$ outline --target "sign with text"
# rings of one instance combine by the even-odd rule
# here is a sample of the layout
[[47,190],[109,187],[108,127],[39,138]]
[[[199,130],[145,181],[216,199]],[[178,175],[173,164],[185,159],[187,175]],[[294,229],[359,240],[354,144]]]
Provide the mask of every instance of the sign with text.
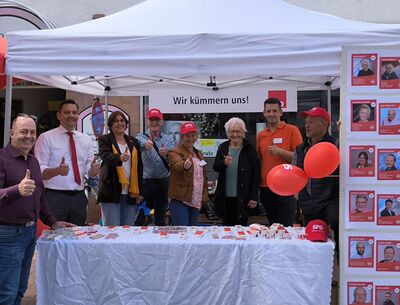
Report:
[[149,91],[149,108],[159,108],[163,113],[238,113],[259,112],[263,112],[263,103],[269,97],[285,97],[281,100],[283,107],[283,111],[289,112],[293,112],[297,111],[297,90],[295,86],[286,85],[283,87],[270,86],[272,87],[262,86],[226,88],[216,90],[201,88],[175,87],[160,89],[154,89]]

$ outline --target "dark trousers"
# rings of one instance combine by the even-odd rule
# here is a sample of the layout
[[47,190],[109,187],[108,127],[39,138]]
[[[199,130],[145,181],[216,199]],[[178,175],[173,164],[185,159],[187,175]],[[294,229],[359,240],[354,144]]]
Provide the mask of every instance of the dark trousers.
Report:
[[320,219],[326,222],[334,232],[334,238],[336,245],[336,249],[338,253],[339,241],[339,199],[331,202],[321,209],[314,212],[306,211],[303,210],[304,218],[306,225],[312,220],[316,219]]
[[239,216],[239,202],[237,197],[225,197],[225,211],[222,220],[224,226],[233,226],[238,225],[247,226],[247,224],[248,218],[244,218],[243,216]]
[[87,198],[84,191],[64,191],[58,190],[46,189],[47,199],[50,208],[52,212],[58,221],[65,221],[73,223],[80,226],[84,225],[86,222],[86,210],[88,202]]
[[146,200],[148,208],[154,208],[154,216],[155,214],[154,224],[158,226],[165,226],[165,215],[168,204],[168,200],[167,196],[168,190],[168,177],[163,179],[144,179],[142,189],[143,187],[143,195],[145,202]]
[[266,211],[269,223],[271,224],[275,223],[279,223],[285,226],[293,226],[295,221],[296,203],[296,199],[292,196],[282,196],[278,195],[273,192],[268,188],[261,187],[260,190],[260,200],[264,207]]

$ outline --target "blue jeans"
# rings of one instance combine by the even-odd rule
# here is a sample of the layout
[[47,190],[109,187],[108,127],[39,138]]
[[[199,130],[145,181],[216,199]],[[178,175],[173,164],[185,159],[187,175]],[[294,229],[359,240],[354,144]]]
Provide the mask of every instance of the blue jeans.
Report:
[[115,225],[116,226],[127,225],[134,226],[138,213],[138,208],[137,204],[128,204],[128,200],[129,196],[128,194],[122,194],[119,203],[100,203],[102,215],[102,221],[104,226],[111,226]]
[[27,288],[33,254],[34,254],[36,241],[36,225],[30,226],[29,227],[21,226],[0,225],[0,305],[19,305]]
[[193,226],[197,225],[199,213],[199,209],[192,207],[189,206],[185,204],[181,201],[173,199],[171,199],[170,202],[170,208],[172,223],[175,226]]
[[143,185],[142,189],[144,198],[147,203],[147,207],[154,208],[154,213],[155,217],[154,221],[154,225],[159,226],[165,226],[166,221],[165,220],[165,215],[168,203],[168,199],[167,195],[168,191],[168,178],[163,179],[143,179]]

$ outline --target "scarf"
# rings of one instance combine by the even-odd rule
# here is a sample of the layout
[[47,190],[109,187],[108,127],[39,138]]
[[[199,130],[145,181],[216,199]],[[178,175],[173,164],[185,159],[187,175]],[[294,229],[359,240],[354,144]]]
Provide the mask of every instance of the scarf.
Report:
[[[135,198],[139,196],[138,174],[138,154],[137,150],[134,146],[133,149],[131,156],[131,176],[130,183],[129,183],[128,182],[122,167],[122,165],[116,167],[117,172],[119,180],[120,183],[122,187],[126,187],[129,184],[129,190],[130,197]],[[119,155],[119,153],[115,146],[112,143],[112,147],[113,153]]]

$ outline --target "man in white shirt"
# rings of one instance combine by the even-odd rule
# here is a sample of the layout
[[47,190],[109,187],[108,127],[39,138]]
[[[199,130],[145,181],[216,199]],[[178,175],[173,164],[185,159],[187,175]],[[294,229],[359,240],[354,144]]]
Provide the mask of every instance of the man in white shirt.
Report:
[[97,176],[99,172],[99,165],[95,159],[91,141],[89,136],[75,130],[79,114],[78,111],[78,105],[72,100],[67,100],[62,102],[57,113],[57,117],[61,125],[40,135],[35,146],[35,155],[39,162],[46,190],[48,203],[53,213],[57,219],[74,223],[78,225],[84,225],[86,221],[86,216],[87,198],[84,192],[84,177],[86,173],[92,177]]
[[399,125],[400,123],[400,119],[398,118],[396,118],[396,110],[394,109],[389,109],[387,113],[387,117],[382,121],[382,126],[392,126]]

